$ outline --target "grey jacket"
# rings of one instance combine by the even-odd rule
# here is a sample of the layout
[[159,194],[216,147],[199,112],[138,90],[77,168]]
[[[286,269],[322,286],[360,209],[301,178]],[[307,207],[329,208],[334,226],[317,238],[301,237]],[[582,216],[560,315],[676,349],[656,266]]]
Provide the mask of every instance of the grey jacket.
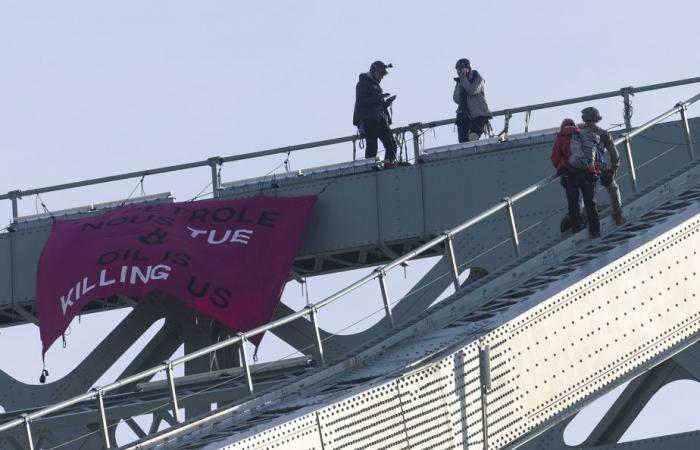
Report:
[[581,128],[585,128],[598,135],[599,136],[604,147],[610,154],[612,166],[619,167],[620,163],[620,156],[619,152],[613,142],[611,134],[607,131],[601,128],[595,123],[585,123],[578,126]]
[[472,118],[481,117],[493,118],[486,101],[484,88],[485,82],[481,76],[476,70],[472,70],[468,76],[461,76],[456,82],[453,97],[454,102],[458,104],[457,114],[466,113]]

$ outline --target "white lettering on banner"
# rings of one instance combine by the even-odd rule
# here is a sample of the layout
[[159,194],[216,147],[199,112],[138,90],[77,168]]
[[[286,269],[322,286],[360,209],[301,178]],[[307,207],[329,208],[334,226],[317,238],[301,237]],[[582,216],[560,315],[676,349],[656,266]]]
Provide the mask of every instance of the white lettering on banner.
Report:
[[152,268],[151,266],[148,266],[145,275],[138,266],[134,266],[131,273],[130,283],[133,285],[136,284],[136,280],[137,276],[141,281],[144,284],[148,282],[150,278],[150,272]]
[[[150,281],[167,280],[170,275],[171,267],[164,264],[160,264],[153,266],[148,266],[144,269],[137,266],[121,266],[118,279],[120,284],[125,284],[136,285],[139,280],[142,284],[146,284]],[[89,292],[97,287],[102,287],[111,285],[117,282],[116,275],[113,278],[108,275],[108,269],[102,269],[99,274],[97,284],[90,284],[90,279],[87,275],[79,281],[70,289],[66,295],[60,296],[60,301],[63,315],[65,316],[68,308],[74,305],[74,300],[76,301]]]
[[190,227],[187,227],[188,230],[190,230],[192,239],[193,238],[195,238],[199,235],[202,234],[206,234],[206,230],[200,230],[194,229]]
[[161,264],[154,266],[150,276],[150,280],[168,280],[170,270],[171,270],[170,266],[164,264]]
[[207,235],[207,241],[209,244],[218,245],[226,242],[239,243],[245,245],[247,245],[251,238],[255,230],[245,229],[227,230],[224,232],[222,237],[217,237],[217,230],[206,230],[194,229],[190,227],[186,227],[190,232],[190,237],[194,239],[201,235]]
[[208,237],[207,242],[211,244],[220,244],[225,242],[229,239],[231,232],[231,230],[226,230],[223,237],[217,240],[215,238],[216,232],[215,230],[211,230]]
[[99,285],[101,287],[110,285],[115,283],[117,281],[113,279],[111,280],[106,280],[105,278],[107,271],[105,270],[101,270],[100,274]]
[[90,291],[95,288],[95,285],[93,284],[89,286],[87,285],[88,281],[88,277],[84,277],[83,280],[82,290],[84,294]]
[[73,305],[71,298],[73,294],[73,288],[71,288],[67,295],[68,296],[61,296],[60,299],[63,315],[65,316],[67,308]]
[[253,233],[253,230],[243,229],[239,229],[237,230],[236,230],[231,240],[231,242],[237,242],[242,243],[246,245],[250,239]]

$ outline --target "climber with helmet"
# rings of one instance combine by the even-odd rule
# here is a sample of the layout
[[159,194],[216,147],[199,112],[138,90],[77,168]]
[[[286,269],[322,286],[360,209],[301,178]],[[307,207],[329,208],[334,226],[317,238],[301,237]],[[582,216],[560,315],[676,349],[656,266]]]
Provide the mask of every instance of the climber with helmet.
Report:
[[609,132],[599,127],[597,124],[602,118],[597,108],[593,107],[586,107],[581,112],[581,117],[583,124],[579,125],[579,128],[587,129],[600,137],[600,143],[599,148],[603,153],[608,152],[610,156],[610,164],[605,164],[601,158],[597,158],[597,164],[600,175],[601,184],[606,188],[610,198],[613,219],[616,225],[624,224],[626,220],[623,215],[620,190],[619,186],[615,179],[620,163],[620,155],[615,146],[612,138]]
[[381,140],[385,150],[385,166],[389,167],[395,164],[397,145],[390,128],[391,118],[389,109],[395,97],[388,94],[383,93],[380,83],[384,76],[388,74],[388,68],[393,68],[392,64],[386,64],[381,61],[376,61],[371,64],[369,72],[360,74],[356,87],[356,97],[353,118],[353,124],[358,128],[360,135],[366,139],[365,158],[376,158],[378,147],[377,139]]
[[595,197],[595,188],[598,173],[596,165],[585,168],[578,168],[572,164],[572,142],[575,136],[581,132],[576,126],[574,120],[566,117],[562,122],[553,145],[550,160],[560,176],[560,181],[567,198],[568,213],[562,221],[566,221],[567,230],[571,229],[575,234],[583,228],[584,223],[580,208],[580,199],[583,199],[590,236],[595,238],[600,236],[600,226]]
[[489,120],[493,117],[491,112],[487,104],[484,89],[485,81],[477,71],[472,69],[469,59],[461,58],[456,63],[455,68],[458,76],[454,78],[456,84],[454,89],[453,98],[454,102],[458,104],[456,123],[458,131],[458,139],[460,143],[470,141],[475,141],[479,139],[488,125]]

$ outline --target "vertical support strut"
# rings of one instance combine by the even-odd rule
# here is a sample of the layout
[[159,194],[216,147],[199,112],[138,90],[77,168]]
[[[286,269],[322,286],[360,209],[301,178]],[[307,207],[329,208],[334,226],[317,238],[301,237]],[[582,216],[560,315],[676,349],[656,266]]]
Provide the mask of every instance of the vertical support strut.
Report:
[[420,136],[418,132],[420,129],[416,124],[409,125],[413,140],[414,160],[417,163],[421,154],[420,145]]
[[247,357],[247,352],[245,347],[246,339],[244,333],[240,333],[237,335],[241,338],[240,345],[240,354],[241,360],[244,370],[248,387],[250,394],[254,394],[254,388],[249,365]]
[[638,186],[637,185],[637,180],[635,168],[632,153],[629,134],[624,134],[624,140],[626,151],[628,167],[631,182],[633,191],[637,191]]
[[687,117],[687,103],[679,103],[677,106],[681,107],[680,112],[684,130],[684,134],[686,142],[688,149],[689,156],[691,161],[695,159],[694,147],[691,136],[690,131],[689,125]]
[[503,142],[508,140],[509,126],[510,119],[512,118],[512,113],[506,109],[504,119],[504,127],[502,131],[498,134],[498,138],[499,142]]
[[393,329],[394,323],[392,314],[391,307],[389,300],[388,292],[385,279],[386,274],[383,268],[378,269],[379,274],[378,277],[386,315],[389,319],[390,324]]
[[491,389],[490,353],[490,346],[481,342],[479,344],[479,373],[481,389],[482,423],[482,432],[483,446],[484,450],[488,449],[488,421],[487,398],[488,390]]
[[318,312],[316,306],[310,307],[309,315],[315,331],[316,344],[319,357],[322,366],[325,366],[325,361],[321,338],[319,329],[318,320]]
[[18,199],[21,198],[20,191],[12,191],[8,193],[8,194],[10,198],[12,207],[12,217],[13,223],[18,217]]
[[445,255],[448,259],[448,264],[449,264],[455,290],[456,293],[460,289],[459,272],[457,267],[453,243],[454,238],[452,233],[448,231],[442,233],[446,236],[445,243]]
[[103,401],[104,394],[103,389],[96,389],[99,414],[100,414],[101,431],[103,436],[103,441],[106,449],[112,448],[109,436],[109,433],[104,405],[104,399]]
[[35,449],[32,436],[31,428],[30,424],[31,420],[30,416],[27,414],[22,414],[23,420],[24,418],[25,430],[26,436],[28,444],[28,450],[33,450]]
[[525,117],[525,121],[524,132],[527,133],[528,133],[531,119],[531,113],[532,111],[528,109],[526,112]]
[[633,93],[633,87],[629,87],[623,88],[621,90],[623,98],[624,112],[624,119],[625,127],[628,134],[632,128],[631,121],[632,113],[632,109],[630,97]]
[[213,198],[218,198],[220,194],[220,182],[218,174],[218,166],[222,164],[222,158],[218,157],[212,157],[208,159],[210,168],[211,168],[212,184]]
[[508,217],[511,234],[512,241],[514,246],[516,257],[520,257],[521,253],[519,239],[513,211],[513,205],[512,200],[508,197],[501,199],[506,205],[506,213]]
[[180,417],[178,401],[176,392],[174,379],[173,366],[171,362],[166,362],[166,375],[169,387],[170,395],[171,399],[171,403],[174,419],[175,417],[176,422],[180,422],[181,418]]

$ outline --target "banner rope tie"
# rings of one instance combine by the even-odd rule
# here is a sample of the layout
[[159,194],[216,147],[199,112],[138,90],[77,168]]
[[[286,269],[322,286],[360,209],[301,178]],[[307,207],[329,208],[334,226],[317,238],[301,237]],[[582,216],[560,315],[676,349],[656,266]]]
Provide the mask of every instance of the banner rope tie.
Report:
[[148,175],[148,171],[145,171],[139,181],[134,187],[127,198],[119,205],[121,206],[125,206],[126,202],[128,202],[131,198],[135,192],[137,188],[141,187],[141,194],[142,198],[145,197],[145,191],[143,185],[144,180],[146,175]]
[[38,192],[36,192],[35,203],[35,207],[37,215],[39,215],[40,214],[38,208],[37,202],[42,205],[43,212],[50,215],[52,219],[54,218],[53,214],[47,207],[43,201],[43,200]]
[[286,173],[290,173],[291,172],[290,161],[291,149],[289,149],[286,155],[286,158],[284,162],[285,169]]

